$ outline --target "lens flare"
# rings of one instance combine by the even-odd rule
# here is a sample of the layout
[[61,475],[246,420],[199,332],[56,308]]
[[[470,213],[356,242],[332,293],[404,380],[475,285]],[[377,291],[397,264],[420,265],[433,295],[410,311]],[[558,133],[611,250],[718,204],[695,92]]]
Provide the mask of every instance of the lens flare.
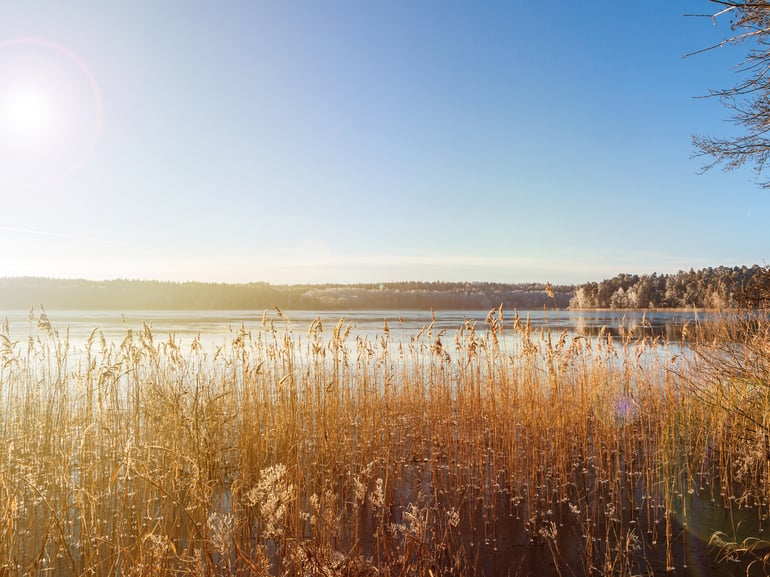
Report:
[[75,52],[60,44],[44,38],[24,37],[0,41],[0,153],[0,182],[7,186],[29,188],[50,185],[75,174],[87,163],[98,143],[102,131],[103,117],[102,97],[96,80],[89,67]]

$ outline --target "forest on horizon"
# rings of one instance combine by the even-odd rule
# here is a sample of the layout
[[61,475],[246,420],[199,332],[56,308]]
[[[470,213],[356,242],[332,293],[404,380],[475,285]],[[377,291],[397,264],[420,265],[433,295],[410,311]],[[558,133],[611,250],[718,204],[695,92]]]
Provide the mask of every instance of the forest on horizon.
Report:
[[159,309],[180,310],[261,310],[272,307],[313,310],[358,309],[488,309],[502,305],[506,309],[572,308],[577,309],[644,309],[691,308],[727,309],[745,305],[747,290],[768,280],[768,267],[711,267],[668,274],[619,274],[609,279],[577,285],[550,285],[546,283],[439,282],[402,282],[349,284],[281,285],[259,282],[238,284],[134,280],[120,279],[101,281],[28,277],[0,278],[0,310],[22,310],[40,306],[53,310],[155,310]]

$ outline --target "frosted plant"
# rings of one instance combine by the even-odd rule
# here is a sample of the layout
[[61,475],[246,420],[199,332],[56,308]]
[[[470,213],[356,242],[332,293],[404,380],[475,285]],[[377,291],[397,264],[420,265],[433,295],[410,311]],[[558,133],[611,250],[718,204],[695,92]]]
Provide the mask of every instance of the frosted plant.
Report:
[[284,533],[284,525],[287,509],[293,498],[294,486],[288,482],[286,465],[276,464],[261,471],[259,483],[247,493],[247,500],[252,506],[257,505],[263,524],[263,534],[266,539],[276,539],[282,537]]
[[358,477],[354,477],[353,480],[354,484],[355,496],[355,505],[364,504],[366,500],[367,488],[365,484],[359,481]]
[[313,575],[340,575],[340,569],[346,561],[345,555],[328,546],[321,546],[305,542],[299,543],[289,542],[284,560],[285,568],[283,575],[290,575],[294,574],[306,576]]
[[161,566],[170,554],[176,552],[173,544],[167,536],[151,533],[144,537],[142,543],[142,555],[138,563],[129,568],[129,575],[139,575],[156,574],[161,571]]
[[323,521],[325,528],[326,534],[336,535],[339,530],[339,525],[340,517],[338,509],[338,499],[337,494],[328,489],[324,491],[323,498],[323,505],[322,510],[319,511],[319,516]]
[[423,510],[422,510],[413,503],[408,505],[408,506],[403,515],[407,531],[413,536],[422,539],[427,531],[427,516]]
[[375,487],[373,491],[369,494],[369,500],[372,507],[376,509],[381,509],[384,505],[384,501],[383,482],[382,478],[378,478],[375,483]]
[[630,553],[635,553],[641,549],[641,542],[639,536],[633,528],[626,534],[626,550]]
[[320,500],[318,494],[314,493],[310,497],[309,501],[310,503],[312,513],[309,514],[309,522],[312,528],[315,525],[318,519],[317,514],[320,509]]
[[315,515],[310,514],[306,511],[301,511],[299,514],[301,520],[306,523],[312,528],[315,525],[316,521]]
[[173,549],[173,545],[166,535],[150,534],[144,538],[144,545],[147,551],[152,557],[157,559],[165,556],[169,551]]
[[538,531],[540,536],[548,540],[555,541],[558,533],[556,524],[552,521],[549,521],[543,526]]
[[318,525],[323,527],[323,533],[327,535],[336,535],[339,529],[340,514],[338,510],[338,498],[337,494],[327,488],[320,496],[314,493],[310,496],[309,501],[311,512],[302,512],[301,517],[308,522],[311,527]]
[[738,454],[735,458],[735,479],[740,483],[748,480],[751,476],[767,458],[764,443],[764,439],[759,439],[759,441],[754,443],[753,446],[747,443],[745,452]]
[[228,555],[232,549],[232,532],[234,519],[232,514],[227,514],[211,513],[207,520],[207,524],[209,531],[209,539],[212,546],[216,551],[222,555]]
[[460,517],[458,512],[453,506],[447,513],[447,518],[448,516],[447,522],[451,527],[456,529],[459,525],[460,521]]

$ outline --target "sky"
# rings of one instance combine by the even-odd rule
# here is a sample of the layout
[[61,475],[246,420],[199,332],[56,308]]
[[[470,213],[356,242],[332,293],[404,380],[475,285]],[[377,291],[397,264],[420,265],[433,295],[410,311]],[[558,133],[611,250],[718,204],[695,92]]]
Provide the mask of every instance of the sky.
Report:
[[0,0],[0,275],[99,279],[122,278],[275,283],[378,282],[411,280],[580,283],[625,273],[668,273],[707,266],[764,264],[770,256],[770,192],[759,187],[751,170],[701,172],[703,158],[693,158],[692,134],[734,134],[720,103],[700,96],[735,83],[741,48],[721,48],[690,57],[684,55],[715,44],[730,33],[728,20],[684,16],[715,12],[715,5],[703,0],[501,2],[413,1],[300,1]]

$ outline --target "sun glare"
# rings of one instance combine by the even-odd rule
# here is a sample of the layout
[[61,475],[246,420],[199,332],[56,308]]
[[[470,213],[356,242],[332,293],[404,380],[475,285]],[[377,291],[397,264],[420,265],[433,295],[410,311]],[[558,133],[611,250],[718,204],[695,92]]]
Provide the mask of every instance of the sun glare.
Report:
[[86,163],[98,140],[102,123],[102,105],[98,86],[88,66],[73,52],[61,45],[41,38],[21,38],[0,42],[0,184],[23,188],[39,188],[75,174]]
[[50,135],[51,123],[51,104],[48,97],[40,91],[29,88],[20,88],[12,91],[6,96],[2,105],[3,130],[10,141],[19,145],[29,146],[44,140]]

